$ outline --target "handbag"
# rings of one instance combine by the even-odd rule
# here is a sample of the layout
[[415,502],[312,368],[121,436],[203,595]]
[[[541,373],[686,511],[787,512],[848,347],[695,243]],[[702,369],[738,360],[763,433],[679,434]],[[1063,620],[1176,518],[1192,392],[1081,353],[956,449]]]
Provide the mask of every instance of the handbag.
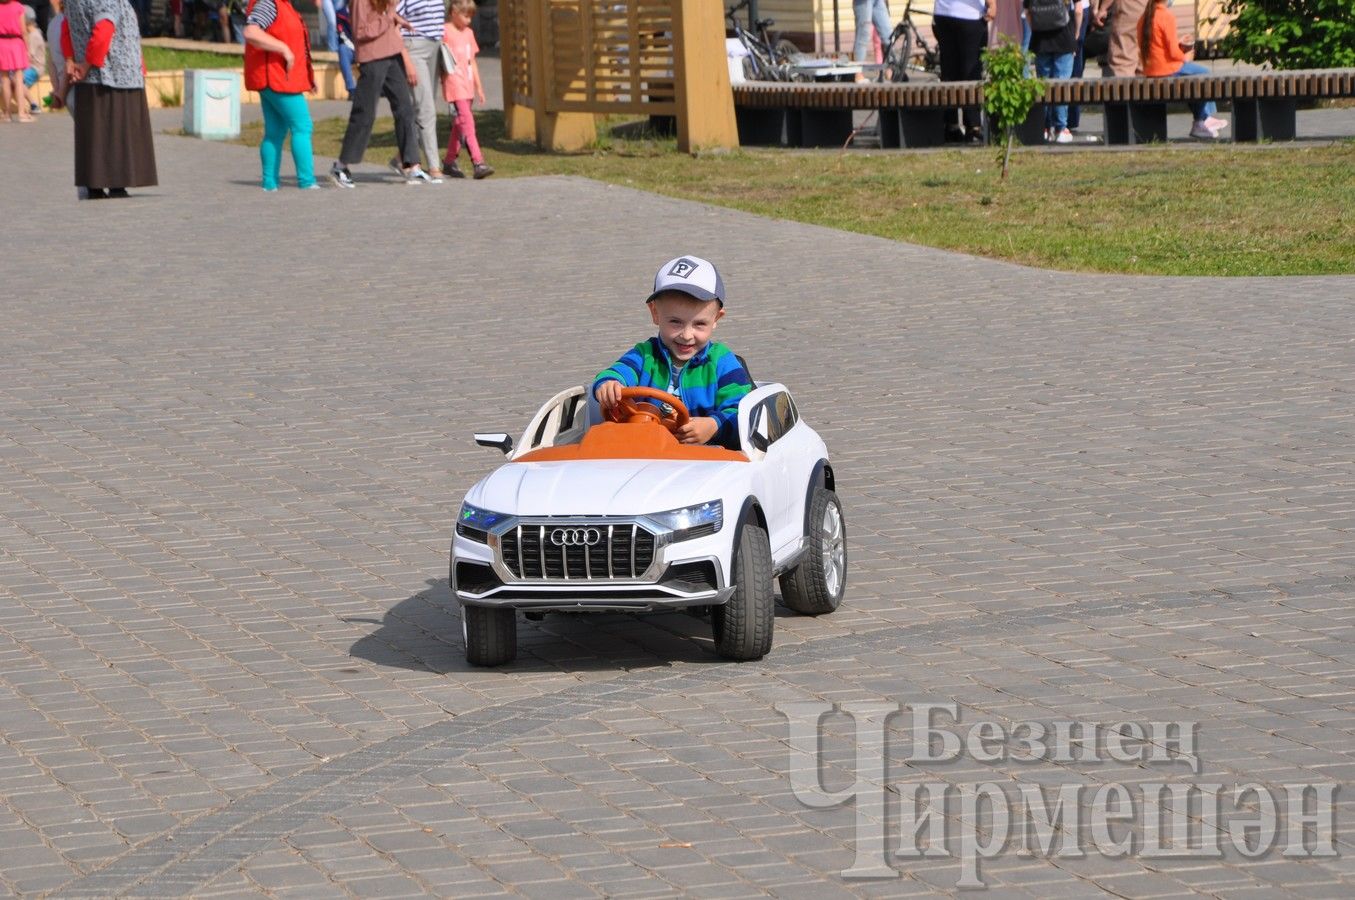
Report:
[[445,75],[451,75],[456,73],[457,69],[456,61],[450,47],[445,43],[439,43],[439,50],[440,68]]
[[1098,26],[1093,23],[1089,26],[1084,38],[1084,59],[1092,59],[1100,57],[1107,53],[1109,48],[1109,34],[1106,26]]

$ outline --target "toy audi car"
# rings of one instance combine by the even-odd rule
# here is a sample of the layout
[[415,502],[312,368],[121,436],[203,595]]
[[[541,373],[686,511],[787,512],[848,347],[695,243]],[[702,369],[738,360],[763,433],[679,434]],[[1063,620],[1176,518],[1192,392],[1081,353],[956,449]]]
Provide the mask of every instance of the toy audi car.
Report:
[[811,616],[836,610],[844,593],[847,558],[844,519],[824,441],[803,421],[786,387],[766,382],[745,396],[738,407],[739,450],[680,444],[671,432],[688,422],[689,413],[678,397],[650,388],[626,388],[605,422],[582,386],[558,393],[537,412],[516,446],[507,434],[476,434],[476,443],[501,449],[510,460],[466,492],[451,546],[450,573],[453,594],[461,605],[467,660],[488,667],[509,662],[516,656],[516,616],[519,611],[535,618],[545,611],[651,611],[709,607],[717,653],[736,661],[762,658],[772,646],[774,615],[773,578],[778,576],[785,605]]

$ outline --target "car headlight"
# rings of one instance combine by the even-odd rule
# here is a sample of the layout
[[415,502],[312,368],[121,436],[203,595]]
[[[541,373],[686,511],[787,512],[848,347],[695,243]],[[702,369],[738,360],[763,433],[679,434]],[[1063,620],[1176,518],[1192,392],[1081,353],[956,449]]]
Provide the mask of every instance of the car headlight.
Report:
[[468,539],[482,543],[487,543],[488,531],[497,525],[510,518],[509,515],[483,509],[464,502],[461,507],[456,526],[456,533]]
[[652,515],[648,517],[669,529],[671,533],[670,537],[673,542],[714,534],[721,529],[723,522],[723,505],[721,499]]

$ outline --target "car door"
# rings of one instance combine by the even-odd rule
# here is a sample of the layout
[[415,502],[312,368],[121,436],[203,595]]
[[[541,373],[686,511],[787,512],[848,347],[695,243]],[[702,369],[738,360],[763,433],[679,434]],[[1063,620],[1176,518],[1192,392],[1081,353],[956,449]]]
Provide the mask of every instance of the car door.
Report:
[[803,533],[803,499],[805,484],[795,476],[803,452],[799,449],[795,426],[798,422],[798,415],[788,391],[781,384],[767,384],[751,393],[740,405],[740,428],[742,445],[749,459],[763,469],[760,500],[768,520],[768,530],[774,558],[778,560],[797,549]]

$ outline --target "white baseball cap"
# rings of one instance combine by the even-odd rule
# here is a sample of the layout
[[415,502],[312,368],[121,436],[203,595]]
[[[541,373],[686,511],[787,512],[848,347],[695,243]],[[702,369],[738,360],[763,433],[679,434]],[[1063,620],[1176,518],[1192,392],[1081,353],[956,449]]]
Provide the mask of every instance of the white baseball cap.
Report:
[[654,282],[654,290],[645,302],[651,301],[666,291],[679,291],[702,301],[718,300],[723,308],[725,297],[724,283],[715,266],[707,260],[693,256],[680,256],[665,263],[658,269]]

